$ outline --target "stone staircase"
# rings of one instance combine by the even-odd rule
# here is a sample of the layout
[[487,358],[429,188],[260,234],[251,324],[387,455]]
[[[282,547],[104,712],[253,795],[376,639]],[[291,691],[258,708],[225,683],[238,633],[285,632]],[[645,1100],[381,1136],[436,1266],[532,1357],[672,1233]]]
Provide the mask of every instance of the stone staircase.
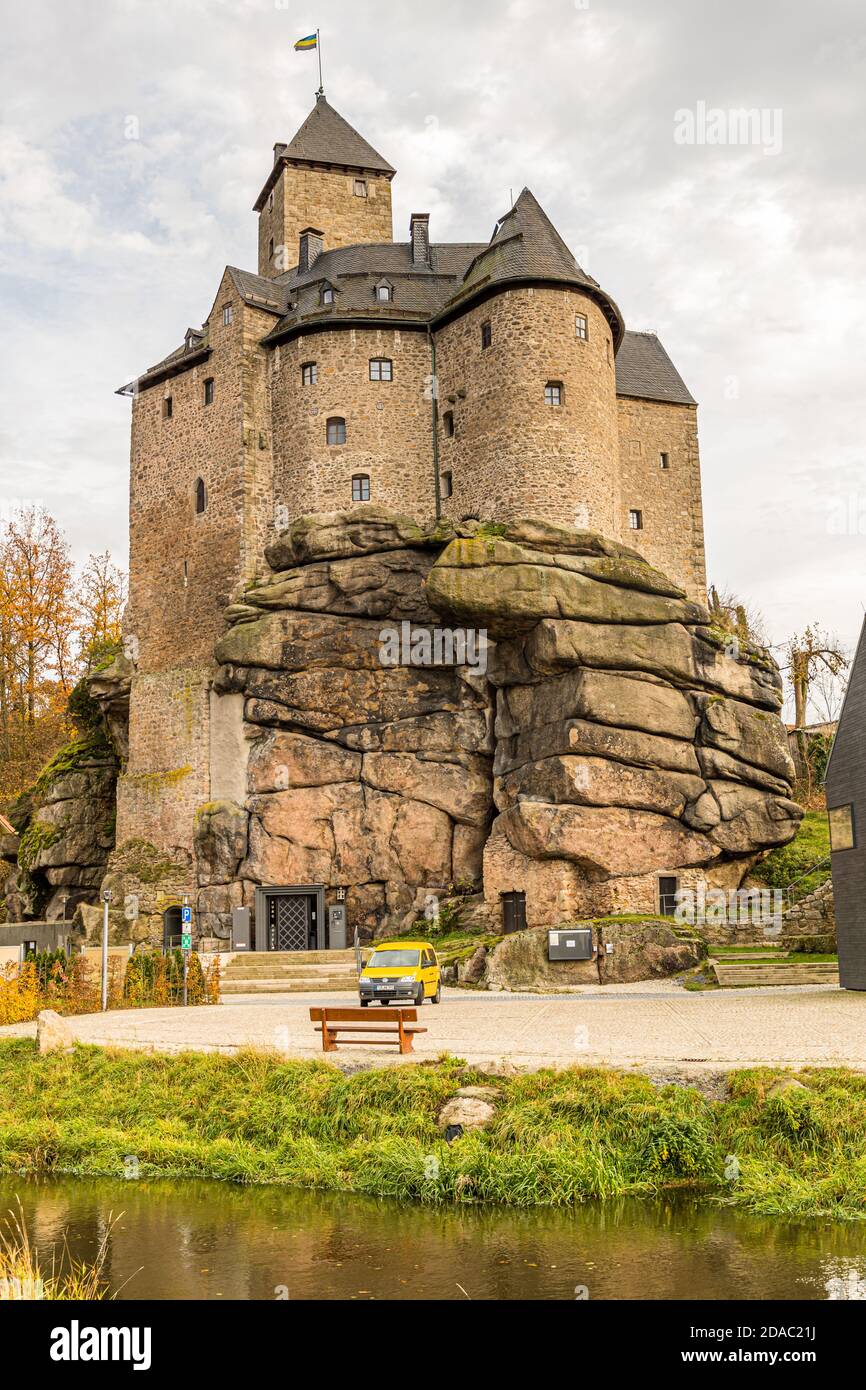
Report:
[[717,983],[724,988],[780,986],[788,985],[817,984],[839,985],[838,964],[831,962],[764,962],[746,959],[742,962],[713,961],[713,968]]
[[357,975],[354,949],[293,952],[253,952],[249,954],[236,954],[224,969],[221,984],[221,994],[286,993],[312,991],[344,991],[357,993]]

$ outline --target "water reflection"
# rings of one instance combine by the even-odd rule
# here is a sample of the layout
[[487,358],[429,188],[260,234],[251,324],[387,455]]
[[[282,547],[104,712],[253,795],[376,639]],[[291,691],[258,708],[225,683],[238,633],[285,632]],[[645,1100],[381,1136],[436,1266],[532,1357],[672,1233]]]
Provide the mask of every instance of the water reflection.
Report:
[[65,1236],[75,1258],[92,1259],[113,1213],[120,1216],[110,1234],[107,1274],[119,1298],[280,1300],[398,1298],[575,1299],[575,1290],[586,1285],[590,1299],[845,1299],[866,1294],[866,1229],[859,1225],[783,1224],[681,1199],[652,1202],[623,1201],[568,1210],[428,1209],[348,1195],[182,1181],[34,1180],[0,1177],[0,1209],[7,1210],[20,1195],[29,1231],[46,1264]]

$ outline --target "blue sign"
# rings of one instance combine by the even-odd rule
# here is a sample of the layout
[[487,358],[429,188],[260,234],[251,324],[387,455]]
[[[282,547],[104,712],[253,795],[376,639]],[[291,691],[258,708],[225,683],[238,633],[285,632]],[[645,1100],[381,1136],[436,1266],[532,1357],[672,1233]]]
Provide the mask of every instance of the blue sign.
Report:
[[191,923],[192,917],[192,910],[190,906],[182,906],[182,924]]

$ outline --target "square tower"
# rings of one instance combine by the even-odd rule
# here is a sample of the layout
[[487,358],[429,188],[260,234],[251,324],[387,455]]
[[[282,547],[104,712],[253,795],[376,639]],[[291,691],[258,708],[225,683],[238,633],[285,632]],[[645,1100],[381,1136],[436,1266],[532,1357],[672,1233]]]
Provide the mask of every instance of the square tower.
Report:
[[259,215],[258,274],[273,279],[296,266],[300,232],[311,227],[322,229],[325,249],[357,244],[392,241],[391,181],[396,170],[328,103],[323,94],[318,96],[315,107],[289,144],[275,144],[273,168],[253,208]]

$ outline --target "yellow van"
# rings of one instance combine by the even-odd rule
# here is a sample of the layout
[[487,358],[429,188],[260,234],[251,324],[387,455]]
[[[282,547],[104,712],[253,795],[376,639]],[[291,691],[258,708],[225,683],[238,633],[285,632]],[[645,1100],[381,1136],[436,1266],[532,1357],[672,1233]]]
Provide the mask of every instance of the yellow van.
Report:
[[441,1002],[441,971],[435,952],[428,942],[399,940],[377,944],[363,969],[359,979],[360,1005],[365,1008],[373,998],[388,1003],[400,999],[408,999],[421,1006],[426,998],[436,1005]]

